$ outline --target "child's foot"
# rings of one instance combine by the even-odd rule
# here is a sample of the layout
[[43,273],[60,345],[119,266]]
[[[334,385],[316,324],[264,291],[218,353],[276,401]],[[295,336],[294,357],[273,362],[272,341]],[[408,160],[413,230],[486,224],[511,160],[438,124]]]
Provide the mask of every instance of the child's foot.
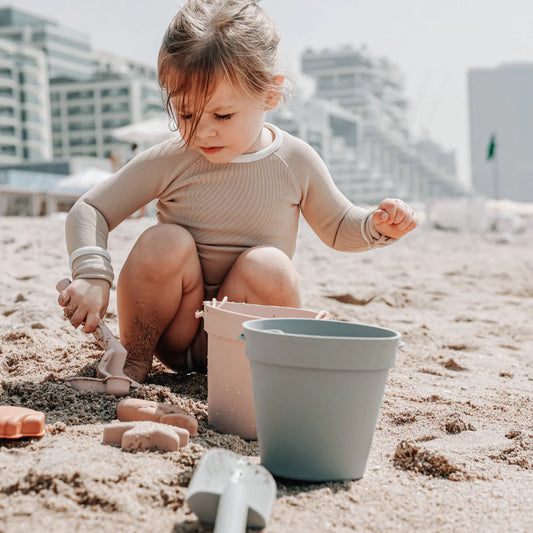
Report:
[[130,357],[129,353],[123,369],[124,374],[135,381],[143,384],[152,367],[152,362],[153,356],[151,355],[147,356],[143,359],[139,358],[134,359]]

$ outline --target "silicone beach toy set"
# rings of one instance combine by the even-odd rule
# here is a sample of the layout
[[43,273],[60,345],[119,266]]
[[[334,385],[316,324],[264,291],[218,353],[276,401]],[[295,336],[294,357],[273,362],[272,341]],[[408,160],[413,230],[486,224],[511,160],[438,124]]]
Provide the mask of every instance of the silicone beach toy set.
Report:
[[[401,334],[381,327],[332,320],[328,313],[302,309],[213,301],[205,301],[197,316],[203,318],[208,338],[208,423],[218,431],[258,440],[261,465],[250,464],[245,458],[223,449],[211,450],[203,456],[190,482],[186,500],[202,522],[215,524],[215,532],[234,532],[265,527],[275,498],[276,486],[273,476],[313,482],[358,479],[364,474],[389,370],[394,364]],[[153,449],[172,452],[184,447],[197,432],[198,425],[194,416],[175,406],[124,397],[117,406],[117,422],[104,427],[103,443],[121,446],[124,450]],[[74,388],[124,396],[140,385],[123,374],[126,351],[101,321],[94,336],[106,352],[98,366],[98,378],[71,378],[66,382]],[[0,407],[0,437],[44,436],[44,414],[18,407]],[[59,291],[69,281],[58,283]]]

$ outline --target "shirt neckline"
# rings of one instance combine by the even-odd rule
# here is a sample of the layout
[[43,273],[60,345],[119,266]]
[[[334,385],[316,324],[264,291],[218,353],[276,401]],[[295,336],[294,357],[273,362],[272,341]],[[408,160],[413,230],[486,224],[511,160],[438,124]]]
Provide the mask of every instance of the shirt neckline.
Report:
[[274,138],[271,144],[264,148],[256,152],[241,154],[229,162],[231,163],[245,163],[257,161],[265,158],[277,150],[281,146],[282,142],[282,133],[280,129],[273,125],[269,123],[265,123],[264,126],[268,128],[273,134]]

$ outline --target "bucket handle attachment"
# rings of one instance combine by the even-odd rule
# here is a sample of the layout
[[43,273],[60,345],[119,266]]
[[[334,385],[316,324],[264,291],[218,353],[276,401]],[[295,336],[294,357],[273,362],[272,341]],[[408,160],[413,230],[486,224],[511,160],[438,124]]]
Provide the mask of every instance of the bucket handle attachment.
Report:
[[[262,331],[268,333],[284,334],[285,332],[279,329],[266,329]],[[245,341],[245,337],[243,333],[240,333],[237,338],[240,340]]]
[[403,349],[406,345],[406,343],[402,341],[401,340],[398,344],[398,349]]

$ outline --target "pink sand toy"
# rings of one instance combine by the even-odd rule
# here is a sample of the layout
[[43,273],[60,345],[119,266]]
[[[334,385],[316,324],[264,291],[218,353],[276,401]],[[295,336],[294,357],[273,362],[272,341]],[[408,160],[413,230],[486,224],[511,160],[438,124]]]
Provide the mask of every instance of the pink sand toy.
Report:
[[0,438],[11,439],[16,439],[24,437],[42,437],[45,433],[45,414],[42,412],[23,407],[13,406],[0,406]]
[[180,427],[187,430],[191,436],[196,436],[198,432],[198,423],[195,417],[183,409],[177,406],[165,404],[149,400],[134,398],[124,398],[117,404],[117,417],[121,422],[144,421],[155,422]]
[[[124,374],[123,370],[127,355],[127,351],[120,343],[101,319],[93,334],[98,344],[105,352],[97,367],[97,378],[83,377],[72,377],[66,379],[67,384],[77,390],[84,391],[90,391],[111,394],[117,396],[123,396],[129,394],[130,387],[137,388],[141,385]],[[59,293],[64,290],[70,284],[70,280],[64,278],[55,286]]]
[[330,314],[324,311],[320,312],[304,309],[229,302],[226,297],[221,301],[203,301],[203,310],[196,313],[197,318],[204,317],[204,328],[208,335],[208,422],[219,432],[238,435],[246,439],[254,440],[257,438],[249,361],[245,356],[244,343],[239,337],[243,331],[242,326],[243,322],[257,318],[320,318],[331,319]]
[[122,422],[108,425],[104,428],[103,439],[103,444],[119,446],[124,450],[129,451],[156,449],[160,451],[176,451],[188,445],[189,439],[189,432],[183,428],[150,421],[133,421],[131,422]]

